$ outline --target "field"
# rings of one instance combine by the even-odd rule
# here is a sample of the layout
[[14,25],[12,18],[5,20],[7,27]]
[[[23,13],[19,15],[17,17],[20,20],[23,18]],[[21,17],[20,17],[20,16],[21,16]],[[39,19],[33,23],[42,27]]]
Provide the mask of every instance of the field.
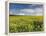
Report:
[[9,16],[9,32],[11,33],[24,32],[33,32],[44,31],[43,18],[43,16],[24,16],[20,15],[22,16],[14,15],[16,16]]

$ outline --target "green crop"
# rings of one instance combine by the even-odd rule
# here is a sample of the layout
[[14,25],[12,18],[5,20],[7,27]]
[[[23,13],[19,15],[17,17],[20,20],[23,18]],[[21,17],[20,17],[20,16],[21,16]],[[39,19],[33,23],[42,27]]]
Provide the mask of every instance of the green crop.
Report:
[[17,16],[9,16],[9,31],[10,33],[23,32],[34,32],[37,31],[35,32],[39,31],[43,31],[44,29],[43,20],[43,16],[19,16],[15,15]]

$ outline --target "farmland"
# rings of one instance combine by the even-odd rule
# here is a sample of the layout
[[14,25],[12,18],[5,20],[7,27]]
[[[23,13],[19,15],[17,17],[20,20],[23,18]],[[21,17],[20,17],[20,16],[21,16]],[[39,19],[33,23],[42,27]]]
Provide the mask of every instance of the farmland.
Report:
[[26,16],[19,15],[21,16],[16,15],[14,16],[9,16],[9,32],[11,33],[24,32],[32,32],[43,31],[44,29],[43,20],[43,16],[28,16],[24,15]]

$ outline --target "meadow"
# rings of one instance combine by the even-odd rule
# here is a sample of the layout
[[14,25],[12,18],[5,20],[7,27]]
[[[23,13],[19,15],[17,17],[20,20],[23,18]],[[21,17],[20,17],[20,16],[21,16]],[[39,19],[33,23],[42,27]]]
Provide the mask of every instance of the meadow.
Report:
[[43,18],[43,16],[29,16],[23,15],[25,16],[22,15],[18,16],[20,15],[16,15],[14,16],[10,15],[9,18],[9,32],[11,33],[24,32],[33,32],[44,31]]

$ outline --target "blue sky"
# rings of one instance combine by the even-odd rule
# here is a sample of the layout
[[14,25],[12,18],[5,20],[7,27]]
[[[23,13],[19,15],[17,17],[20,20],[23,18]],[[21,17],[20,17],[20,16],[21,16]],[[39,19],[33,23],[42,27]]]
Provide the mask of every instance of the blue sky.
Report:
[[9,6],[9,11],[11,15],[36,15],[34,14],[42,15],[43,9],[43,5],[41,4],[27,4],[15,3],[10,3]]

